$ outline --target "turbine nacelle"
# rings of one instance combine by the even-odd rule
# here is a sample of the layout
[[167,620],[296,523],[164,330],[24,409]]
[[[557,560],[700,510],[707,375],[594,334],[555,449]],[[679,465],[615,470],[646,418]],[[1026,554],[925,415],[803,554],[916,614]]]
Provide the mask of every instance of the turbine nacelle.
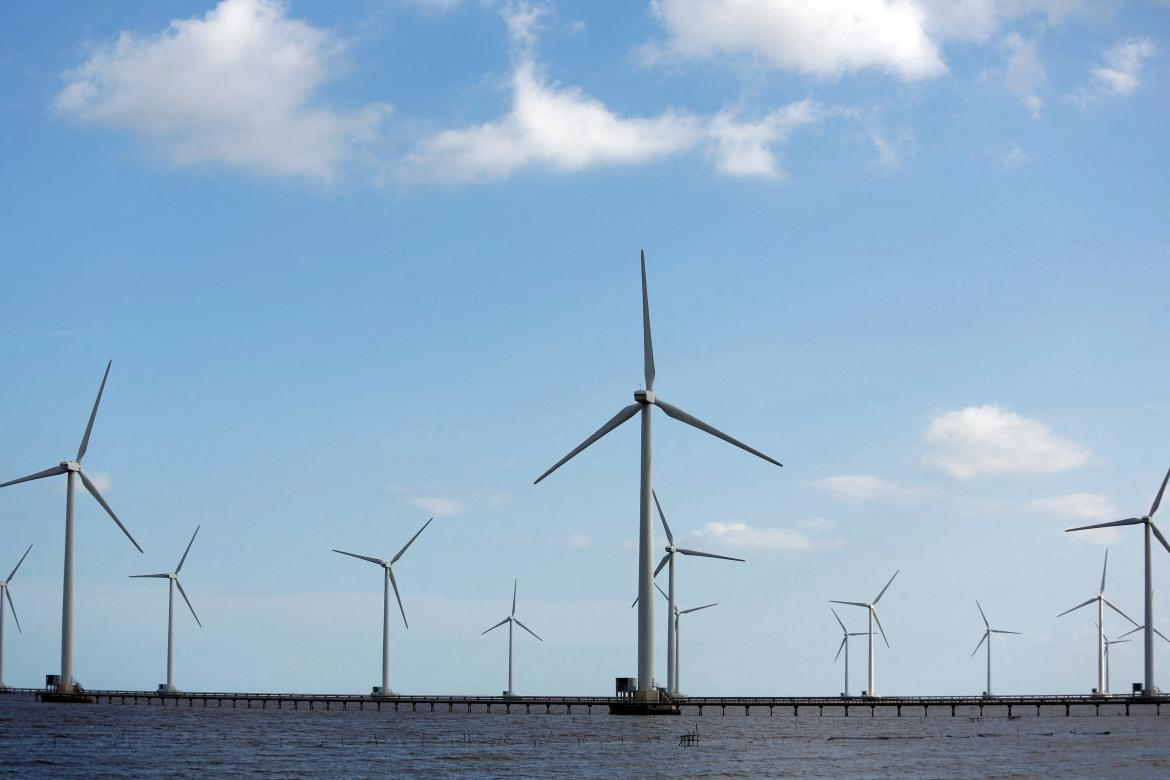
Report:
[[634,392],[634,399],[639,403],[645,405],[651,405],[656,403],[656,397],[652,391],[639,389]]
[[81,469],[80,464],[74,461],[62,461],[60,464],[61,473],[70,472],[79,472]]

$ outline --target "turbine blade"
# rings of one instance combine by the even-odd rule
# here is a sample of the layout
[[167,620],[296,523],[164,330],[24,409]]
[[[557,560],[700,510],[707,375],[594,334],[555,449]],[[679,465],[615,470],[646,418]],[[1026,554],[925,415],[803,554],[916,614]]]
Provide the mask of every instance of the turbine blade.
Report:
[[434,519],[432,516],[414,535],[390,561],[391,564],[397,562],[423,531]]
[[990,627],[984,612],[981,607],[979,602],[977,599],[977,606],[979,609],[982,619],[985,624],[985,628],[990,629]]
[[1100,590],[1100,594],[1103,596],[1105,589],[1107,567],[1108,557],[1108,549],[1106,549],[1104,559],[1101,582]]
[[1144,626],[1138,626],[1138,627],[1130,630],[1120,635],[1122,637],[1124,637],[1142,630],[1144,629]]
[[533,484],[537,484],[561,466],[592,444],[634,416],[641,408],[641,403],[634,403],[622,409],[593,434],[535,480]]
[[1097,601],[1098,597],[1094,597],[1073,607],[1057,615],[1057,617],[1063,616],[1083,607],[1091,604]]
[[1067,529],[1066,532],[1070,532],[1119,526],[1139,524],[1145,522],[1142,518],[1128,518],[1122,520],[1090,525]]
[[1170,470],[1168,470],[1166,476],[1165,476],[1158,493],[1152,505],[1148,516],[1152,518],[1158,509],[1167,485],[1167,482],[1170,481]]
[[875,608],[870,606],[874,619],[875,623],[877,624],[883,640],[888,647],[890,646],[879,618]]
[[696,556],[713,558],[741,562],[745,562],[744,559],[729,556],[714,554],[688,549],[679,548],[677,551],[685,555],[692,556]]
[[543,641],[543,639],[530,629],[517,618],[513,618],[516,624],[522,628],[540,641]]
[[382,566],[386,566],[387,562],[379,559],[367,556],[345,551],[333,548],[332,551],[336,553],[364,560]]
[[129,575],[129,578],[158,578],[169,579],[170,574],[164,573],[160,573],[156,574],[132,575]]
[[1102,601],[1112,609],[1135,626],[1139,626],[1139,624],[1131,618],[1119,608],[1106,598],[1102,596]]
[[195,530],[175,571],[176,576],[180,572],[183,565],[195,538],[199,531],[201,526],[197,526],[196,530]]
[[652,392],[655,375],[655,368],[651,332],[646,273],[645,255],[643,249],[641,256],[642,305],[643,313],[644,349],[644,366],[646,390]]
[[1163,634],[1158,630],[1155,627],[1154,632],[1154,633],[1158,635],[1160,637],[1165,641],[1170,642],[1170,639],[1169,639]]
[[895,574],[892,576],[872,603],[875,605],[878,603],[886,591],[892,583],[900,571],[901,570],[896,570]]
[[842,637],[842,641],[839,646],[837,653],[834,658],[834,663],[838,660],[846,644],[847,640],[847,635]]
[[23,633],[10,593],[10,589],[6,586],[4,589],[4,594],[8,601],[12,614],[14,620],[17,626],[19,633]]
[[652,495],[667,537],[669,545],[673,546],[674,544],[673,536],[658,499],[657,500],[656,492],[652,490]]
[[179,590],[191,613],[196,620],[197,624],[201,627],[202,625],[181,583],[176,576],[175,583]]
[[1016,635],[1022,635],[1022,632],[1005,630],[987,629],[993,633],[1007,634]]
[[693,416],[679,408],[668,403],[657,397],[654,402],[659,407],[669,416],[716,437],[721,439],[777,466],[782,467],[782,463],[739,441]]
[[830,609],[832,613],[841,627],[843,631],[843,633],[848,634],[847,628],[844,626],[843,622],[833,608]]
[[511,615],[514,616],[516,610],[517,592],[518,580],[514,578],[514,589]]
[[503,620],[482,632],[481,631],[481,636],[509,622],[510,618],[504,618]]
[[80,464],[87,450],[90,437],[96,416],[112,364],[112,360],[108,362],[89,420],[75,460]]
[[830,600],[830,603],[836,603],[840,604],[851,605],[866,608],[871,605],[859,602],[846,601],[834,600]]
[[694,612],[711,607],[717,606],[717,602],[705,605],[680,611],[679,614],[686,614]]
[[406,629],[410,627],[409,626],[394,575],[393,571],[391,566],[387,566],[386,571],[395,594]]
[[985,632],[976,646],[971,655],[973,657],[977,652],[982,645],[984,641],[988,638],[989,634],[988,632]]
[[10,583],[18,569],[19,569],[24,560],[27,556],[33,545],[31,543],[6,580],[6,582]]
[[656,577],[661,570],[665,567],[668,562],[670,558],[670,553],[666,553],[663,557],[658,565],[655,569],[652,576]]
[[640,597],[635,597],[635,598],[631,604],[631,608],[632,608],[637,605],[639,598]]
[[96,487],[84,472],[79,469],[77,472],[83,484],[86,488],[97,501],[137,549],[141,554],[143,551],[141,547],[119,519],[99,492]]
[[64,473],[66,469],[59,465],[21,478],[16,479],[0,484],[0,488],[35,480]]
[[1154,535],[1161,543],[1166,550],[1170,553],[1170,544],[1155,524],[1149,520],[1150,528]]
[[669,597],[665,591],[655,582],[655,587],[662,596],[669,601]]

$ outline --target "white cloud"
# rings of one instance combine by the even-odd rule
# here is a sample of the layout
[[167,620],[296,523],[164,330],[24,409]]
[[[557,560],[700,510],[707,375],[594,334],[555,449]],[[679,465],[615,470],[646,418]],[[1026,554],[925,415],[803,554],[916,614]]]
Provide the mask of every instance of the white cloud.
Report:
[[1028,419],[994,405],[970,407],[937,415],[929,424],[925,438],[931,449],[924,459],[926,463],[941,469],[954,477],[966,479],[982,474],[1003,473],[1052,473],[1079,467],[1088,462],[1090,453],[1079,445],[1056,435],[1042,422]]
[[1140,76],[1144,61],[1155,53],[1156,49],[1151,40],[1142,38],[1126,40],[1105,51],[1102,57],[1102,64],[1092,71],[1096,92],[1103,96],[1127,96],[1133,94],[1140,84]]
[[707,126],[707,133],[714,142],[713,153],[718,171],[731,176],[759,176],[777,178],[783,176],[773,146],[784,141],[795,128],[817,121],[822,114],[821,110],[809,100],[803,100],[781,108],[756,121],[740,122],[731,112],[722,112],[712,117]]
[[1037,92],[1047,78],[1046,70],[1038,54],[1036,41],[1024,38],[1014,31],[1006,37],[1004,45],[1007,52],[1007,62],[1003,77],[1003,83],[1006,89],[1022,101],[1033,118],[1039,118],[1044,102]]
[[1099,14],[1103,11],[1103,4],[1094,0],[917,0],[917,4],[924,9],[928,31],[938,39],[972,41],[985,41],[999,31],[1006,22],[1014,18],[1029,15],[1043,15],[1050,24],[1056,24],[1071,16],[1085,16]]
[[1016,145],[998,157],[1000,166],[1004,170],[1011,170],[1021,165],[1028,160],[1027,154],[1020,145]]
[[881,499],[898,498],[913,494],[913,489],[867,474],[849,474],[830,477],[814,481],[813,485],[839,499],[852,502],[863,502]]
[[588,534],[582,533],[574,533],[565,538],[563,544],[569,548],[582,549],[590,547],[593,543],[592,539]]
[[413,8],[424,14],[435,16],[447,14],[463,4],[463,0],[398,0],[402,5]]
[[466,508],[464,502],[456,498],[448,496],[416,496],[406,498],[407,503],[436,516],[451,516],[461,514]]
[[806,536],[798,532],[779,528],[760,528],[752,527],[740,522],[728,522],[714,521],[706,524],[701,530],[693,532],[692,536],[731,549],[792,550],[807,550],[813,548],[813,542]]
[[287,16],[285,6],[276,0],[225,0],[203,16],[172,21],[164,32],[145,38],[124,31],[114,41],[95,47],[86,63],[66,74],[66,84],[55,100],[56,109],[79,120],[132,131],[146,138],[174,164],[185,166],[214,163],[280,177],[299,177],[329,184],[348,166],[371,153],[388,108],[372,103],[347,112],[316,104],[314,97],[322,85],[339,75],[344,44],[331,33]]
[[[1074,522],[1089,524],[1120,519],[1118,509],[1105,496],[1091,493],[1074,493],[1063,495],[1051,496],[1034,499],[1028,505],[1032,510]],[[1121,536],[1117,528],[1108,528],[1071,534],[1074,538],[1101,544],[1115,543]]]

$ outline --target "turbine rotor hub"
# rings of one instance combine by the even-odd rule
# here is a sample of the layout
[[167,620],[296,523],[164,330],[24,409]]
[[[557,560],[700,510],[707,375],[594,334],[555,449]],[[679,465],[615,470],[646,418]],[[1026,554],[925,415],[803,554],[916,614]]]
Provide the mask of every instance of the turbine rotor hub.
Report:
[[80,464],[76,462],[72,461],[63,461],[59,464],[63,470],[68,471],[76,472],[80,471]]
[[637,402],[646,405],[655,404],[655,397],[653,392],[648,390],[636,390],[634,393],[634,397]]

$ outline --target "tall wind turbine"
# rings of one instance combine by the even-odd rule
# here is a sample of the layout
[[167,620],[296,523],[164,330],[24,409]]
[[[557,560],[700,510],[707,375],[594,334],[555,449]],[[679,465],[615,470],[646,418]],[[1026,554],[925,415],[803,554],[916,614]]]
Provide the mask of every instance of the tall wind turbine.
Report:
[[[1149,511],[1144,517],[1133,517],[1117,521],[1067,529],[1068,532],[1109,527],[1140,524],[1144,526],[1144,532],[1145,626],[1154,628],[1152,570],[1152,548],[1151,535],[1155,536],[1165,549],[1170,553],[1170,544],[1153,522],[1152,518],[1159,507],[1170,476],[1169,469]],[[1144,696],[1153,696],[1156,692],[1154,677],[1154,656],[1153,631],[1147,631],[1144,638]]]
[[843,694],[846,698],[850,696],[849,681],[849,658],[848,641],[850,637],[867,635],[863,632],[849,632],[837,613],[831,607],[831,611],[842,629],[843,633],[843,637],[834,660],[836,663],[843,650],[845,655],[844,662],[844,685]]
[[1108,553],[1106,549],[1103,567],[1099,594],[1072,608],[1060,613],[1057,617],[1063,616],[1083,607],[1096,603],[1098,612],[1097,618],[1098,636],[1097,648],[1098,670],[1098,683],[1097,690],[1103,694],[1108,692],[1106,661],[1106,642],[1103,630],[1104,605],[1108,606],[1135,626],[1139,625],[1104,596],[1108,557]]
[[19,633],[22,631],[11,597],[9,588],[12,579],[33,545],[31,543],[6,580],[0,581],[0,691],[6,687],[3,681],[4,615],[4,601],[7,600]]
[[866,608],[868,613],[868,688],[866,692],[868,696],[873,697],[877,696],[874,677],[873,627],[876,622],[884,642],[889,648],[889,644],[876,612],[876,605],[901,570],[897,570],[872,602],[867,603],[835,600],[830,600],[830,603],[838,603]]
[[576,455],[636,415],[641,414],[641,462],[640,467],[638,617],[638,689],[634,698],[642,702],[655,702],[659,698],[653,683],[653,662],[654,642],[652,586],[653,574],[652,478],[651,407],[656,406],[669,416],[732,444],[777,466],[782,464],[659,398],[653,392],[655,372],[651,334],[644,251],[641,257],[644,368],[646,389],[634,392],[635,403],[625,407],[588,438],[536,479],[535,485]]
[[996,629],[991,629],[984,612],[977,599],[977,605],[985,626],[985,631],[980,641],[977,645],[972,654],[972,658],[986,640],[987,646],[987,682],[984,697],[992,697],[991,676],[991,634],[1010,634],[1019,635],[1021,632]]
[[667,649],[668,665],[668,691],[673,695],[679,695],[677,664],[677,617],[671,617],[682,613],[677,613],[675,581],[675,553],[690,556],[696,556],[741,562],[745,560],[737,558],[677,547],[674,542],[673,536],[655,492],[651,492],[668,540],[665,554],[654,571],[653,576],[657,576],[664,566],[668,566],[668,645]]
[[174,591],[177,586],[179,591],[197,623],[201,627],[201,623],[178,577],[200,527],[197,526],[175,570],[170,573],[166,573],[139,575],[129,575],[133,578],[158,578],[168,580],[169,593],[168,600],[167,665],[167,676],[164,690],[169,692],[176,690],[173,683],[173,641],[174,637],[173,620]]
[[74,509],[75,477],[80,479],[83,485],[91,494],[141,554],[142,549],[113,511],[90,479],[81,469],[81,462],[87,450],[93,426],[112,363],[109,361],[75,460],[62,462],[46,470],[0,484],[0,488],[62,474],[67,476],[63,587],[62,596],[61,672],[57,690],[60,694],[74,691],[73,667],[74,587],[73,577]]
[[481,636],[503,625],[508,623],[508,685],[504,695],[510,697],[515,695],[513,691],[513,625],[518,625],[540,641],[544,640],[520,621],[516,616],[517,581],[514,579],[514,590],[511,614],[498,623],[482,632]]
[[389,685],[389,653],[390,609],[389,592],[392,587],[399,606],[405,628],[409,627],[394,575],[393,566],[403,555],[428,525],[434,520],[432,516],[389,561],[345,551],[333,549],[334,552],[373,563],[383,568],[384,593],[382,656],[382,678],[381,685],[374,688],[373,694],[385,696],[393,695]]

